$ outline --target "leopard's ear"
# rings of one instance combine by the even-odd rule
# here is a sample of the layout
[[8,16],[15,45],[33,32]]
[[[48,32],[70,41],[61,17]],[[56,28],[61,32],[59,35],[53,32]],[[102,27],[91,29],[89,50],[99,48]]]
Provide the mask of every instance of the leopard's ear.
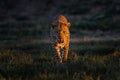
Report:
[[51,24],[52,28],[53,28],[57,26],[55,23],[53,23]]
[[71,24],[69,21],[67,24],[68,28],[70,28]]

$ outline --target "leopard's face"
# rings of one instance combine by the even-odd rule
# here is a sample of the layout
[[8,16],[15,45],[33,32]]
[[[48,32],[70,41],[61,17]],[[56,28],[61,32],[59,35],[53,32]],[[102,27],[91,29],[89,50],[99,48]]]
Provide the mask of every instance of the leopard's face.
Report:
[[56,31],[56,33],[60,33],[64,31],[69,30],[70,25],[69,21],[68,23],[56,22],[57,23],[52,23],[52,29]]
[[52,23],[51,27],[51,31],[52,35],[51,33],[52,38],[51,38],[53,42],[53,43],[58,42],[58,43],[62,43],[65,42],[63,43],[67,42],[69,42],[64,40],[69,40],[69,37],[70,33],[69,32],[70,22],[68,22],[66,18],[64,16],[60,16],[59,15],[58,20],[56,20],[56,21]]

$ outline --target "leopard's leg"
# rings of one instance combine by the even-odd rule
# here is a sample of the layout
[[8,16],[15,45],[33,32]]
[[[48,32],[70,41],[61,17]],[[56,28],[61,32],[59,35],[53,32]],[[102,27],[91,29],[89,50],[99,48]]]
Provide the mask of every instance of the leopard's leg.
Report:
[[62,59],[60,49],[61,48],[57,45],[59,44],[56,44],[55,48],[57,59],[58,57],[58,62],[61,64],[62,63]]
[[65,45],[65,43],[59,43],[58,46],[62,49],[64,50],[64,54],[62,58],[63,62],[66,62],[68,57],[68,55],[69,45]]
[[61,56],[63,60],[64,54],[64,50],[65,49],[61,48]]
[[69,46],[65,46],[64,49],[64,53],[63,62],[66,62],[68,57]]

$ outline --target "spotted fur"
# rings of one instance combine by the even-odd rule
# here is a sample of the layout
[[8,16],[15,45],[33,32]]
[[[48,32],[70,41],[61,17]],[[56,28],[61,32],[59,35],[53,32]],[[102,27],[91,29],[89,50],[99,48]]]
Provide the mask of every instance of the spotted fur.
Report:
[[[52,23],[51,30],[50,31],[51,35],[50,33],[51,36],[53,47],[54,48],[58,63],[62,63],[66,61],[67,61],[69,48],[70,38],[70,31],[69,33],[70,22],[68,22],[65,16],[61,15],[60,15],[56,21]],[[62,53],[64,53],[63,56],[62,58]]]

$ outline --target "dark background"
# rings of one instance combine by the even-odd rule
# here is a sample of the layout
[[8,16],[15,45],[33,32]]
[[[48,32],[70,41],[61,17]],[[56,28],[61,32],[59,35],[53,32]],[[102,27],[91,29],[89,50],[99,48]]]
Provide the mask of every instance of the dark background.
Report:
[[[40,51],[44,49],[39,49],[39,44],[44,43],[50,43],[50,30],[51,24],[54,20],[59,14],[65,15],[70,22],[71,24],[70,30],[71,36],[71,42],[89,41],[108,40],[119,40],[120,38],[120,1],[118,0],[42,0],[44,1],[38,0],[0,0],[0,40],[1,46],[0,44],[1,49],[18,49],[23,50],[32,49],[36,49],[36,45],[38,49],[38,51]],[[45,50],[46,52],[46,47]]]
[[0,19],[1,21],[8,20],[38,20],[42,17],[51,17],[61,14],[73,16],[76,16],[74,17],[75,19],[77,15],[79,19],[79,16],[83,17],[83,16],[88,19],[94,20],[109,19],[109,21],[118,21],[120,16],[120,1],[118,0],[42,0],[44,1],[38,0],[0,0]]
[[[31,45],[30,49],[32,49],[38,44],[37,46],[38,48],[40,43],[50,43],[50,33],[49,35],[51,24],[57,16],[61,14],[66,16],[69,21],[70,21],[71,25],[70,29],[71,35],[71,42],[75,42],[97,40],[119,40],[120,38],[120,1],[118,0],[42,0],[44,1],[38,0],[0,0],[0,40],[1,46],[0,44],[1,49],[11,49],[17,48],[21,50],[21,48],[26,47],[25,50],[29,48],[30,44]],[[23,46],[26,45],[28,46]]]

